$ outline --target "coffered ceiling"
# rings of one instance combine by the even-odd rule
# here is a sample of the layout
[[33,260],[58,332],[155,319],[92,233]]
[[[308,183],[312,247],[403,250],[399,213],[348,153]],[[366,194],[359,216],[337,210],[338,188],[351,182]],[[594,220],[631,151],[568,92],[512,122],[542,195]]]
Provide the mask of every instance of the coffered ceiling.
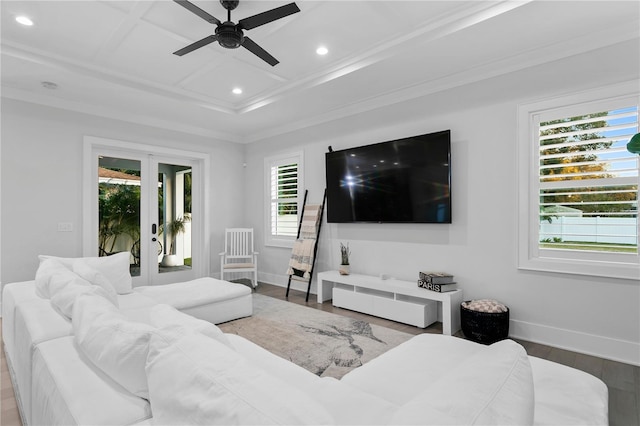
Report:
[[[637,1],[372,1],[296,1],[301,12],[245,32],[281,62],[273,68],[243,48],[228,50],[214,43],[181,57],[171,53],[214,32],[215,27],[170,0],[104,1],[1,1],[2,96],[236,142],[251,142],[304,127],[395,103],[573,55],[639,38],[640,8]],[[289,3],[285,1],[241,1],[230,17],[235,21]],[[226,20],[226,11],[217,0],[192,0],[194,4],[221,20]],[[20,15],[28,16],[35,24],[26,27],[14,21]],[[316,54],[316,47],[326,46],[329,52],[323,56]],[[55,82],[56,90],[44,86],[43,82]],[[243,89],[240,95],[231,92],[235,87]]]

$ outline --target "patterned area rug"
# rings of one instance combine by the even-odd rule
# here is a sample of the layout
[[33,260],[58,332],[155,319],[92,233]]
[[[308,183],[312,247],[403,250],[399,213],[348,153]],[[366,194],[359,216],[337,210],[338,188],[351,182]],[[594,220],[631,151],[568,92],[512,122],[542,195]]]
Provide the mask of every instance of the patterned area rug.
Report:
[[225,332],[242,336],[275,354],[293,362],[319,376],[340,378],[349,371],[361,365],[412,337],[412,335],[354,319],[306,307],[254,293],[253,298],[253,316],[221,324],[220,328]]

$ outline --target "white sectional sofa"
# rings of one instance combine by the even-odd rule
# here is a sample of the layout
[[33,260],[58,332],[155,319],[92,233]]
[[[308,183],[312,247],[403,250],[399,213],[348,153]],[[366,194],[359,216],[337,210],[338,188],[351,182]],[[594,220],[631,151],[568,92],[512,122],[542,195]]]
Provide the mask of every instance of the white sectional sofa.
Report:
[[601,424],[608,424],[608,390],[601,380],[572,368],[528,356],[520,345],[508,340],[485,346],[454,337],[428,334],[419,335],[339,379],[321,378],[288,361],[274,355],[240,336],[224,334],[213,324],[183,313],[143,292],[118,293],[116,305],[95,285],[76,292],[69,320],[52,301],[36,295],[36,282],[8,284],[3,290],[3,334],[6,354],[25,424],[43,425],[218,424]]

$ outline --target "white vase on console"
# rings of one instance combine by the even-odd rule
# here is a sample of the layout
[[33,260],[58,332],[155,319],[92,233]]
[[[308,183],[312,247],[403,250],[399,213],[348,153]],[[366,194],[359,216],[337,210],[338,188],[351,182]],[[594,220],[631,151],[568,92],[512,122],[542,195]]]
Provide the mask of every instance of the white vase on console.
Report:
[[340,275],[349,275],[350,271],[350,265],[346,264],[347,265],[341,264],[339,267],[339,271]]

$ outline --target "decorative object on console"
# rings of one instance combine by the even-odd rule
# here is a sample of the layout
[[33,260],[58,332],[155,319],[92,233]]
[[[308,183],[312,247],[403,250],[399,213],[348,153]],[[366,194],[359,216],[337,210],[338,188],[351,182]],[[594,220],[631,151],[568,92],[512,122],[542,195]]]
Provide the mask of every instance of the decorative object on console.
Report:
[[418,286],[426,289],[431,291],[440,292],[449,292],[457,289],[457,286],[455,282],[444,284],[437,284],[429,283],[423,280],[418,280]]
[[348,244],[348,242],[345,246],[343,243],[340,243],[341,257],[341,264],[339,268],[339,273],[342,275],[349,275],[350,269],[350,265],[349,261],[350,251]]
[[627,150],[632,153],[640,155],[640,133],[637,133],[632,137],[627,145]]
[[419,273],[418,286],[425,289],[438,292],[447,292],[455,290],[457,288],[456,284],[453,280],[453,275],[445,272],[426,272],[422,271]]
[[478,343],[489,344],[508,338],[509,322],[509,308],[501,302],[491,299],[479,299],[475,300],[466,301],[461,304],[461,327],[464,334],[467,338]]
[[453,283],[453,275],[445,272],[425,272],[421,271],[419,274],[419,279],[427,283],[432,284],[448,284]]

